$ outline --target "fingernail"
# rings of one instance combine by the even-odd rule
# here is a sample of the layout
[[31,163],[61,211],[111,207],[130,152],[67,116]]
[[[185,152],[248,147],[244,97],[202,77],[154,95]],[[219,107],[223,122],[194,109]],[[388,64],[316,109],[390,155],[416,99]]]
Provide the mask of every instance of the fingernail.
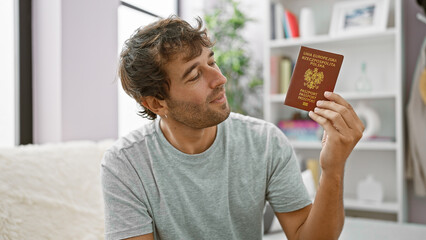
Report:
[[308,115],[309,113],[309,116],[311,116],[313,115],[313,111],[309,111]]
[[314,108],[314,112],[318,112],[320,109],[316,107]]
[[316,105],[319,106],[321,106],[323,103],[324,102],[320,100],[318,101],[317,101]]
[[325,91],[324,94],[324,96],[328,97],[331,96],[331,92],[327,91]]

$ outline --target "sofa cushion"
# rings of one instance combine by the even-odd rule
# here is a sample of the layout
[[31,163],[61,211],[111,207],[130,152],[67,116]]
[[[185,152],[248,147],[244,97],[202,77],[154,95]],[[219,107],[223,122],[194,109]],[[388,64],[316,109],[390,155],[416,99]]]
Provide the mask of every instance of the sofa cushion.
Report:
[[0,239],[76,239],[80,240],[103,239],[104,229],[103,203],[100,180],[100,164],[104,151],[113,144],[112,139],[99,142],[80,141],[52,144],[19,146],[12,148],[0,148]]

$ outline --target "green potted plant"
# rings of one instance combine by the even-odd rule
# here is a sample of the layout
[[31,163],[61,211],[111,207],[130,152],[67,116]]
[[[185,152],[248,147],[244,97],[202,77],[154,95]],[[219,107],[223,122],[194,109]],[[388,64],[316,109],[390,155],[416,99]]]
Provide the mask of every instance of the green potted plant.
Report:
[[[228,80],[226,87],[228,101],[232,111],[257,117],[262,117],[263,113],[261,96],[262,92],[263,79],[261,78],[262,69],[260,64],[253,64],[247,41],[242,35],[242,31],[245,27],[247,23],[255,20],[248,17],[245,13],[241,11],[240,2],[233,0],[220,0],[218,4],[207,12],[204,17],[207,29],[209,30],[209,35],[215,43],[213,50],[215,53],[216,62],[224,75]],[[246,103],[251,102],[251,104]]]

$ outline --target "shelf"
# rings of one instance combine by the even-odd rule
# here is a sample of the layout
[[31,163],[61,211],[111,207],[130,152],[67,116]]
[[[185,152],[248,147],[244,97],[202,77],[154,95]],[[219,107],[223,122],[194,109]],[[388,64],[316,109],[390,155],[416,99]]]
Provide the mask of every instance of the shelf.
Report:
[[[302,117],[306,117],[308,112],[283,105],[287,94],[275,94],[270,92],[278,91],[279,79],[271,79],[271,57],[287,57],[296,62],[301,45],[308,47],[341,54],[346,57],[339,73],[339,78],[334,91],[348,101],[355,109],[363,102],[378,114],[380,122],[380,130],[374,134],[379,137],[359,141],[350,156],[350,163],[346,165],[349,171],[345,178],[347,188],[344,195],[345,209],[355,216],[363,216],[355,212],[367,211],[366,216],[379,219],[388,214],[396,215],[397,222],[406,222],[405,215],[406,200],[402,197],[405,192],[403,147],[404,143],[404,119],[402,87],[404,83],[402,78],[403,68],[403,51],[401,42],[403,38],[402,23],[402,0],[390,0],[388,12],[387,29],[380,31],[373,31],[336,36],[328,34],[327,24],[331,22],[333,4],[341,2],[357,2],[353,0],[337,0],[322,2],[311,0],[298,1],[292,0],[279,0],[286,9],[291,9],[297,13],[304,7],[309,6],[315,13],[315,24],[318,35],[306,38],[278,39],[270,39],[271,35],[279,23],[268,21],[265,37],[264,66],[263,74],[265,83],[264,94],[264,112],[265,120],[277,124],[282,120],[289,120],[299,113]],[[384,203],[375,203],[359,201],[355,198],[356,186],[361,173],[375,172],[389,191]],[[290,144],[302,158],[317,158],[319,153],[322,149],[321,139],[305,140],[300,136],[300,141],[290,139]],[[364,63],[368,66],[367,74],[371,81],[372,92],[358,92],[355,87]],[[275,12],[271,12],[270,4],[278,1],[266,1],[267,19],[275,19]],[[278,66],[274,65],[273,74],[277,74]]]
[[298,47],[301,45],[308,45],[325,44],[336,43],[355,44],[359,44],[361,40],[367,41],[372,42],[370,41],[376,40],[381,42],[387,40],[393,40],[396,35],[396,30],[393,28],[391,28],[381,32],[374,32],[362,34],[353,35],[337,36],[324,35],[320,35],[307,39],[296,38],[288,39],[270,40],[270,48],[292,47]]
[[[394,142],[365,141],[361,141],[356,145],[355,150],[388,150],[392,151],[397,149],[397,144]],[[323,147],[320,141],[290,141],[292,146],[297,149],[304,149],[319,150]]]
[[[339,94],[344,98],[347,100],[355,100],[376,99],[391,99],[396,97],[396,93],[388,92],[372,92],[368,93],[356,92],[345,92],[341,93],[337,92]],[[273,103],[283,103],[286,96],[286,94],[271,94],[270,97],[270,102]]]
[[373,92],[375,91],[367,93],[363,92],[346,92],[342,93],[336,92],[339,94],[344,98],[348,100],[355,100],[374,99],[387,99],[396,98],[396,93],[392,92]]
[[385,202],[379,203],[365,202],[354,199],[346,198],[344,200],[344,205],[345,209],[355,210],[368,211],[376,212],[393,213],[398,213],[398,204],[395,202]]
[[396,150],[397,148],[397,144],[394,142],[383,142],[369,141],[365,140],[365,141],[362,140],[356,145],[355,150]]

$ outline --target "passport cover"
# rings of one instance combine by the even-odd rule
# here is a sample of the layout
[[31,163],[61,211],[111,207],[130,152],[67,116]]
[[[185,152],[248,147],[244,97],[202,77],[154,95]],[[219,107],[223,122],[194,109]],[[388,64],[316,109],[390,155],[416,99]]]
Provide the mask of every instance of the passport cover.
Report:
[[344,57],[342,55],[301,46],[298,56],[284,103],[286,105],[308,111],[313,111],[318,100],[325,100],[324,93],[326,91],[333,92]]

